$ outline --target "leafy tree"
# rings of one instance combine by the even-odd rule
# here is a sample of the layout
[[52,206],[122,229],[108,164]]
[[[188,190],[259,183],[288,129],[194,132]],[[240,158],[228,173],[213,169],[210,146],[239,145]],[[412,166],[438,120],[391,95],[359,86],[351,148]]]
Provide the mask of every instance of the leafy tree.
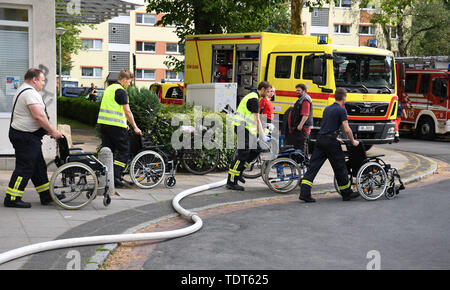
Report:
[[[84,24],[73,23],[57,22],[55,27],[61,27],[67,30],[61,39],[62,51],[62,64],[63,64],[62,68],[63,72],[68,71],[72,68],[72,55],[76,55],[80,50],[84,49],[83,42],[79,37],[81,32],[81,28]],[[56,36],[57,51],[58,55],[57,60],[57,66],[59,71],[59,36]]]
[[269,32],[278,33],[283,33],[287,34],[291,33],[291,12],[289,8],[289,3],[283,3],[285,4],[279,6],[278,8],[274,9],[274,13],[270,15],[268,27],[263,31]]
[[412,34],[409,40],[410,42],[410,54],[413,55],[434,56],[439,55],[450,55],[450,48],[449,44],[450,40],[450,5],[449,1],[437,1],[434,3],[420,2],[414,7],[412,25]]
[[[238,1],[230,0],[210,1],[212,0],[178,0],[175,2],[172,0],[148,0],[147,11],[165,14],[157,24],[165,26],[176,24],[176,33],[180,40],[180,44],[184,44],[186,35],[203,34],[210,34],[233,33],[264,31],[269,25],[269,21],[277,10],[287,0],[242,0]],[[183,62],[172,56],[165,64],[176,71],[183,71]]]
[[[408,55],[408,50],[413,38],[426,31],[434,29],[440,26],[436,23],[435,23],[427,27],[423,27],[419,28],[414,26],[409,25],[409,20],[413,17],[418,5],[435,3],[437,0],[379,0],[379,8],[370,21],[374,24],[378,24],[381,26],[387,45],[387,49],[392,50],[392,45],[390,35],[390,27],[394,27],[397,33],[399,54],[402,56]],[[361,0],[361,6],[371,2],[373,3],[378,1],[370,0]],[[419,22],[425,19],[417,19]]]

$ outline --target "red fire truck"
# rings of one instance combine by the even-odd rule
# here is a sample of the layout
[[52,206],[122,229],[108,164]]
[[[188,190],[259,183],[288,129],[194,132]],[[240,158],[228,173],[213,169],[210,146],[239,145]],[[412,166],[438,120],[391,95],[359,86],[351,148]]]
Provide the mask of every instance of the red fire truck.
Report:
[[[423,139],[430,140],[435,139],[436,135],[446,134],[450,134],[450,128],[449,75],[450,67],[448,63],[450,57],[406,57],[404,58],[397,58],[398,72],[398,96],[407,113],[407,119],[402,120],[400,129],[414,131],[417,136]],[[449,68],[444,69],[445,65]]]

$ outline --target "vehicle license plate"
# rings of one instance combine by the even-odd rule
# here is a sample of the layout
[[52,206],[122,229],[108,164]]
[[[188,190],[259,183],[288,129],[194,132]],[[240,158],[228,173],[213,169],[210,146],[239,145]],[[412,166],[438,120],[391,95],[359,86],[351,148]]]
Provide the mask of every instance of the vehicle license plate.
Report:
[[358,131],[374,131],[375,127],[374,129],[374,126],[358,126]]

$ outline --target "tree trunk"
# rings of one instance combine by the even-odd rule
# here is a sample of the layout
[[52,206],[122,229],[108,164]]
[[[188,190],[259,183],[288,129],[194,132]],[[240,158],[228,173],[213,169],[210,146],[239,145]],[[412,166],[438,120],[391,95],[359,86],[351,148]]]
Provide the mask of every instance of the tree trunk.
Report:
[[408,53],[407,50],[405,38],[405,35],[403,27],[403,18],[402,20],[401,18],[396,27],[398,39],[398,47],[400,56],[407,56]]
[[390,35],[389,27],[386,25],[381,25],[384,37],[385,37],[386,43],[386,49],[388,50],[392,50],[392,43]]
[[302,11],[304,3],[304,0],[292,0],[291,3],[291,32],[292,34],[303,35]]

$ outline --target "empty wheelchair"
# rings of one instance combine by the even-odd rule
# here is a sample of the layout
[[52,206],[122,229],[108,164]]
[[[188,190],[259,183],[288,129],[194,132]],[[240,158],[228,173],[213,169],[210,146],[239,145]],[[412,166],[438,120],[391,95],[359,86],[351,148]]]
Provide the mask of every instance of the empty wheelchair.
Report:
[[[67,140],[64,136],[63,138],[57,140],[58,148],[58,154],[54,161],[57,168],[50,180],[50,193],[52,198],[57,205],[68,210],[77,210],[87,206],[90,202],[96,198],[100,191],[103,195],[103,203],[106,207],[112,202],[108,192],[107,179],[107,167],[96,158],[93,153],[84,153],[81,149],[75,148],[69,148]],[[99,178],[103,179],[104,186],[99,187]]]
[[[393,199],[405,188],[397,169],[386,163],[381,159],[385,155],[372,156],[368,157],[363,143],[361,142],[358,147],[348,146],[348,157],[346,162],[350,181],[354,190],[355,188],[365,200],[372,201],[379,199],[384,195],[388,199]],[[340,193],[339,186],[335,177],[334,182],[335,189]]]
[[287,146],[280,149],[277,159],[265,162],[264,164],[262,177],[267,186],[273,191],[277,193],[288,193],[295,189],[299,184],[306,170],[308,163],[308,159],[301,150],[297,150],[292,146]]

